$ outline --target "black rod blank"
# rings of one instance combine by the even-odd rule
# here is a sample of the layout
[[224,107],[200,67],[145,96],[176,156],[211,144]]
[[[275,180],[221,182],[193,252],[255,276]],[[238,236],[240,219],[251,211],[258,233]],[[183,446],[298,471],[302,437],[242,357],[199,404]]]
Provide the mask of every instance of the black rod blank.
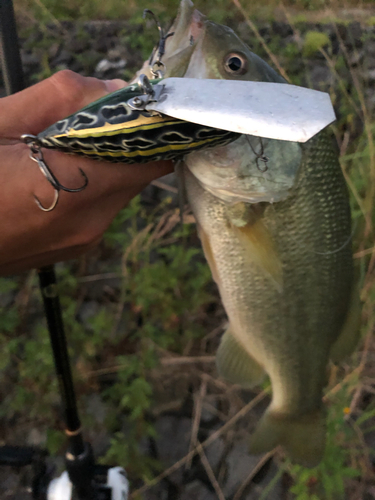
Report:
[[[40,284],[53,354],[56,372],[65,415],[66,433],[68,437],[68,449],[66,455],[66,463],[70,479],[74,485],[79,499],[84,500],[94,500],[96,496],[92,483],[94,462],[91,446],[83,440],[72,376],[64,328],[57,288],[54,266],[47,266],[38,270]],[[0,60],[6,92],[9,95],[23,90],[25,85],[12,0],[0,0]],[[8,463],[10,459],[8,448],[2,448],[5,454],[3,458]]]
[[[78,455],[82,454],[85,449],[80,430],[81,426],[78,413],[64,329],[57,289],[55,273],[52,265],[39,270],[39,277],[45,310],[58,380],[65,412],[67,430],[73,450]],[[15,93],[24,89],[24,79],[18,43],[18,39],[12,0],[0,0],[0,49],[2,70],[7,94]]]
[[84,449],[84,445],[80,431],[81,425],[78,413],[74,388],[68,352],[56,282],[56,278],[53,266],[47,266],[42,268],[38,271],[40,284],[44,305],[50,338],[58,381],[64,407],[66,428],[72,444],[74,443],[74,454],[79,455],[83,453]]
[[3,76],[6,92],[9,95],[23,90],[25,86],[17,33],[12,0],[0,0],[0,56],[3,72]]

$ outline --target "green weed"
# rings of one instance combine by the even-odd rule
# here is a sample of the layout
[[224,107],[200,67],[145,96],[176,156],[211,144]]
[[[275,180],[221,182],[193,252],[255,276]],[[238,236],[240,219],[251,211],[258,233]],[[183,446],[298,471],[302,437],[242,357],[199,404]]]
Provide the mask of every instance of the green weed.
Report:
[[319,50],[325,47],[330,45],[330,41],[327,34],[315,31],[308,31],[305,36],[304,44],[303,49],[303,53],[302,51],[303,56],[308,58],[314,55],[319,52]]

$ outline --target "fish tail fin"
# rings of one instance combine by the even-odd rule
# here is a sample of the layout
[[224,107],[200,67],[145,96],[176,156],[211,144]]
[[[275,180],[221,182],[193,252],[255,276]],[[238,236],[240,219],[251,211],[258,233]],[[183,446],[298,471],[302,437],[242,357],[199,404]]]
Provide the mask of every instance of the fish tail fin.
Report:
[[325,420],[323,411],[318,411],[295,418],[288,415],[281,415],[269,408],[263,416],[250,439],[249,451],[253,454],[260,454],[271,450],[276,446],[281,445],[291,460],[306,467],[315,467],[322,460],[325,448],[325,437],[326,433]]

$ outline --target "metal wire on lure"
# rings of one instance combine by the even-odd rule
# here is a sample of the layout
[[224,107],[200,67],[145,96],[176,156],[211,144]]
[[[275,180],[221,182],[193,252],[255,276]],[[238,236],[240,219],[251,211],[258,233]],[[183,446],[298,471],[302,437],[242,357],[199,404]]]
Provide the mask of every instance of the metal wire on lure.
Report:
[[[161,59],[165,52],[165,45],[167,38],[173,36],[175,32],[170,32],[165,35],[158,18],[152,10],[145,9],[143,13],[143,18],[145,18],[147,14],[151,15],[155,22],[159,31],[160,36],[158,46],[153,50],[149,60],[149,64],[151,67],[151,72],[155,78],[162,78],[165,70],[165,66]],[[156,51],[157,53],[157,57],[155,62],[153,62]]]

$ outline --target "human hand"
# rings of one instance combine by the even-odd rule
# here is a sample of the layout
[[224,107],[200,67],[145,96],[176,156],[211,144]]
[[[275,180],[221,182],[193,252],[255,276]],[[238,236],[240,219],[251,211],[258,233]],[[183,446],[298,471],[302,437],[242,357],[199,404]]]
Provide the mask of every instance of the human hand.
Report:
[[60,191],[58,206],[52,212],[42,212],[35,203],[34,195],[46,206],[51,206],[55,191],[39,170],[38,165],[29,158],[29,146],[19,142],[21,134],[37,134],[56,121],[69,115],[93,101],[126,85],[120,80],[103,82],[94,78],[85,78],[66,69],[19,93],[0,99],[0,183],[3,187],[0,202],[0,275],[13,274],[30,268],[43,266],[77,257],[99,242],[104,232],[118,212],[122,208],[151,181],[172,171],[172,161],[152,162],[140,165],[110,164],[48,150],[43,150],[45,161],[62,184],[71,187],[82,186],[82,178],[78,169],[82,168],[89,180],[89,185],[84,191],[74,194]]

